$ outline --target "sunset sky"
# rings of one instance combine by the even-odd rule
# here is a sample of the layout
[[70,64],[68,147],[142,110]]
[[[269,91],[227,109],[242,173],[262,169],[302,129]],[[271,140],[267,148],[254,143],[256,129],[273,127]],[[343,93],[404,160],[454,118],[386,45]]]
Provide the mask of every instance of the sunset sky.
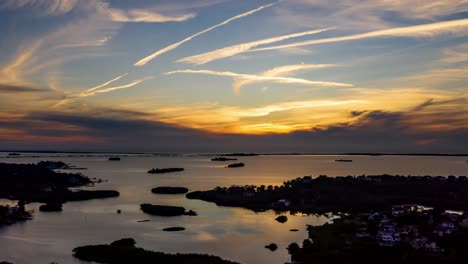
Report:
[[194,152],[250,151],[259,152],[417,152],[468,153],[468,0],[286,0],[278,1],[232,0],[0,0],[0,149],[19,150]]

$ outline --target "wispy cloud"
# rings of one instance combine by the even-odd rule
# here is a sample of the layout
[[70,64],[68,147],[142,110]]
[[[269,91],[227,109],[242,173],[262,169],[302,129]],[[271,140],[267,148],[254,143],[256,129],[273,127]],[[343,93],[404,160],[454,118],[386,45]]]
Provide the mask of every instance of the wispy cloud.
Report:
[[309,35],[316,34],[330,30],[332,28],[325,28],[327,29],[322,29],[307,31],[296,33],[279,36],[251,42],[243,43],[226,47],[209,52],[188,57],[180,59],[176,62],[180,62],[198,65],[204,64],[212,61],[230,57],[235,55],[249,51],[253,48],[258,46],[272,43],[282,41],[287,39],[299,37]]
[[128,72],[119,76],[104,83],[88,89],[80,93],[68,95],[63,99],[54,105],[54,107],[58,107],[66,105],[74,101],[78,98],[93,96],[97,94],[105,93],[110,92],[117,90],[125,89],[130,88],[139,84],[149,79],[153,78],[152,76],[143,78],[144,79],[138,79],[126,84],[109,87],[103,88],[106,86],[128,75]]
[[106,12],[108,13],[112,21],[119,22],[182,22],[193,18],[197,15],[193,13],[178,15],[167,15],[161,14],[147,10],[139,9],[134,9],[127,11],[119,9],[113,8],[109,8]]
[[269,4],[265,5],[264,5],[250,11],[241,14],[230,18],[220,23],[206,29],[190,36],[176,43],[170,45],[138,61],[133,65],[138,66],[142,66],[144,65],[153,59],[162,54],[172,50],[178,47],[184,43],[189,41],[216,28],[220,27],[229,23],[233,21],[244,17],[249,16],[261,10],[271,6],[277,3],[277,2]]
[[304,79],[285,77],[279,77],[259,75],[246,74],[242,74],[225,71],[224,72],[207,70],[177,70],[175,71],[167,72],[166,75],[181,73],[201,74],[219,76],[231,77],[242,80],[247,80],[251,82],[268,82],[288,84],[298,84],[320,86],[325,86],[346,87],[350,87],[353,85],[351,84],[335,82],[313,81],[308,80]]
[[468,26],[468,19],[461,19],[459,20],[453,20],[420,25],[387,29],[374,31],[366,33],[345,36],[320,39],[305,41],[270,47],[260,48],[250,51],[259,51],[272,50],[296,47],[311,45],[346,41],[370,38],[383,37],[408,37],[412,38],[425,37],[433,37],[444,34],[453,34],[457,33],[466,34]]
[[[332,67],[337,66],[333,64],[296,64],[294,65],[288,65],[276,67],[259,74],[260,76],[269,77],[284,77],[289,76],[293,74],[298,71],[310,69],[316,69]],[[258,82],[258,80],[252,79],[247,79],[236,79],[233,84],[233,86],[235,93],[238,93],[243,86],[249,85]]]
[[145,78],[133,81],[133,82],[123,85],[116,86],[103,89],[99,90],[95,90],[81,93],[77,96],[81,97],[84,97],[91,96],[96,94],[105,93],[117,90],[129,88],[139,84],[145,81],[146,80],[153,78],[154,77],[147,77]]
[[83,93],[88,93],[103,87],[109,85],[109,84],[118,80],[122,78],[127,75],[128,75],[128,73],[124,73],[126,74],[123,74],[102,84],[98,85],[94,87],[90,88]]

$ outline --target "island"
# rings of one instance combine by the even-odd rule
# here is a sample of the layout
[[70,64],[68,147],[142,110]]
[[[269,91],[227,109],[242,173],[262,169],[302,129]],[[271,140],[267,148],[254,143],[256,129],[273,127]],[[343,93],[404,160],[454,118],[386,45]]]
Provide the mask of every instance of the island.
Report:
[[184,207],[174,206],[161,205],[145,204],[140,204],[140,209],[144,212],[151,215],[162,216],[180,216],[182,215],[195,216],[198,214],[194,211],[190,210],[187,211]]
[[353,160],[349,159],[336,159],[335,162],[353,162]]
[[67,173],[57,172],[48,168],[52,166],[51,164],[40,163],[38,164],[22,164],[0,163],[0,198],[19,200],[26,202],[59,203],[63,203],[69,201],[79,201],[83,200],[115,197],[119,196],[119,192],[112,190],[72,190],[68,188],[85,186],[95,184],[92,180],[80,173]]
[[184,171],[184,168],[154,168],[150,170],[149,169],[148,173],[153,174],[157,174],[168,173],[175,172]]
[[220,257],[203,254],[171,254],[152,251],[141,248],[135,246],[136,243],[134,239],[129,238],[125,238],[120,240],[115,241],[110,244],[84,246],[73,249],[73,256],[81,260],[85,261],[101,263],[116,264],[139,263],[139,264],[166,263],[179,263],[202,264],[237,264],[234,262],[222,259]]
[[229,168],[234,168],[243,167],[246,165],[243,163],[232,163],[234,164],[230,164],[226,167]]
[[61,161],[41,161],[36,164],[39,166],[44,167],[50,170],[65,169],[67,169],[71,167],[67,164]]
[[252,153],[231,153],[229,154],[225,154],[222,156],[238,157],[246,157],[253,156],[257,156],[260,154]]
[[161,186],[163,187],[158,187],[151,189],[152,193],[159,194],[184,194],[188,192],[189,191],[188,188],[182,187],[171,187]]
[[468,214],[457,213],[438,208],[428,208],[415,205],[399,205],[387,210],[370,211],[366,213],[354,213],[340,216],[331,223],[320,226],[308,226],[309,237],[303,241],[302,246],[292,242],[288,247],[288,251],[294,263],[387,263],[427,263],[431,264],[440,263],[464,263],[468,258],[468,252],[465,247],[468,243]]
[[212,158],[211,161],[222,161],[220,162],[229,161],[233,161],[238,159],[234,158],[220,157],[219,157],[214,157],[216,158]]
[[107,160],[112,161],[120,161],[121,160],[120,157],[109,157],[109,159]]
[[63,209],[63,205],[60,203],[47,203],[40,206],[39,209],[42,212],[61,212]]
[[271,244],[265,246],[265,248],[269,249],[271,251],[276,251],[278,247],[275,243],[271,243]]
[[418,204],[430,207],[440,207],[455,210],[468,210],[468,178],[464,176],[451,176],[447,177],[437,176],[401,176],[397,175],[349,176],[328,177],[323,175],[316,178],[308,176],[287,181],[280,186],[255,186],[251,185],[243,186],[217,187],[212,190],[190,192],[185,195],[190,199],[197,199],[215,203],[221,206],[228,206],[241,207],[257,211],[262,211],[272,209],[280,212],[289,211],[293,213],[297,212],[310,213],[343,212],[358,212],[386,208],[400,204]]
[[0,226],[14,224],[14,223],[28,220],[32,219],[32,211],[27,211],[24,206],[24,203],[20,202],[19,202],[17,206],[1,206],[0,204]]
[[161,229],[164,231],[169,232],[171,232],[183,231],[186,229],[183,227],[170,227],[168,228]]

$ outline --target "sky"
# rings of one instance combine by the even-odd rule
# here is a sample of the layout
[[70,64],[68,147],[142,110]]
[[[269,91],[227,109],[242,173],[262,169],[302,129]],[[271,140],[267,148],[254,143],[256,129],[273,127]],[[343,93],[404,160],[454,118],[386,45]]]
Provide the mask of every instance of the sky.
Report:
[[210,152],[323,153],[367,152],[412,153],[468,153],[468,0],[282,0],[278,1],[236,0],[0,0],[0,149],[19,150],[106,151],[137,152]]

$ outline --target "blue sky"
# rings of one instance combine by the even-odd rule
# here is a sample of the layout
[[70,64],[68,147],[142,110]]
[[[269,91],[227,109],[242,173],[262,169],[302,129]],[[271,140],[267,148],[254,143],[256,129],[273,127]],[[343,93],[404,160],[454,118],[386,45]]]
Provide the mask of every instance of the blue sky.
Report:
[[[464,137],[468,128],[467,84],[468,38],[468,0],[419,0],[414,2],[385,0],[345,1],[294,0],[264,1],[200,0],[196,1],[5,0],[0,3],[0,116],[0,143],[6,148],[40,148],[101,150],[190,151],[213,151],[237,147],[276,151],[273,142],[277,143],[278,150],[313,152],[336,151],[382,151],[460,152],[467,151],[455,141]],[[185,144],[181,146],[142,143],[165,136]],[[121,126],[122,131],[146,130],[139,138],[115,132],[115,126]],[[365,142],[369,134],[375,135],[379,130],[380,144]],[[341,131],[339,145],[335,133],[337,128]],[[401,133],[401,139],[391,134]],[[77,122],[82,118],[90,122]]]

